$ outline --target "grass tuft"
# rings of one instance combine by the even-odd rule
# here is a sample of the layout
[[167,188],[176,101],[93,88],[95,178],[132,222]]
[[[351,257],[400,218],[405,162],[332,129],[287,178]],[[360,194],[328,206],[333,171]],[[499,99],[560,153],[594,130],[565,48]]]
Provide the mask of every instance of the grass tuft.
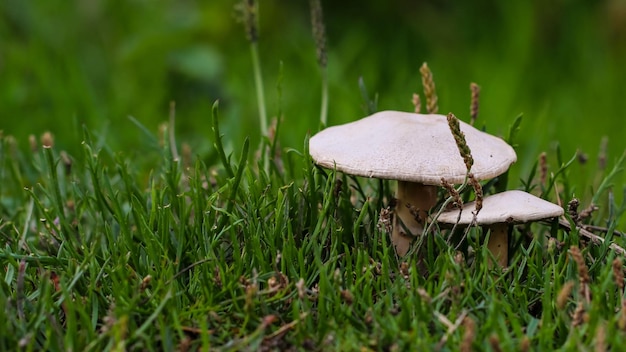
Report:
[[[460,235],[431,222],[412,254],[399,261],[390,242],[392,190],[388,182],[354,177],[316,167],[309,154],[307,135],[301,148],[282,149],[278,143],[283,110],[268,130],[258,56],[257,3],[244,1],[244,22],[251,43],[262,138],[261,158],[251,155],[248,138],[232,155],[225,153],[217,100],[211,108],[211,130],[206,132],[215,150],[192,152],[190,141],[182,141],[179,156],[175,131],[175,105],[170,106],[169,124],[162,125],[156,133],[132,117],[128,117],[141,134],[139,155],[112,150],[106,139],[84,127],[82,144],[74,145],[44,133],[40,142],[31,134],[26,152],[20,151],[18,141],[10,135],[0,135],[0,264],[4,274],[0,283],[0,350],[98,351],[147,350],[314,350],[550,350],[607,349],[621,345],[626,335],[626,302],[624,298],[624,234],[618,230],[626,208],[626,201],[618,202],[614,193],[624,192],[614,184],[624,165],[625,154],[608,166],[605,139],[600,150],[598,178],[593,185],[593,198],[579,211],[575,201],[566,216],[550,223],[512,226],[510,267],[494,267],[481,228],[472,227]],[[560,204],[569,204],[581,187],[572,176],[577,155],[566,161],[557,147],[555,171],[550,174],[545,153],[521,183],[510,188],[525,188]],[[459,206],[465,201],[464,185],[456,189],[444,179],[440,212],[453,203]],[[431,72],[422,66],[427,113],[435,113],[439,109]],[[497,191],[509,189],[507,174],[482,185],[468,176],[478,200],[497,182]],[[455,119],[450,114],[450,124],[469,172],[473,160]],[[361,78],[358,83],[367,114],[378,110],[378,95],[370,96]],[[522,116],[512,123],[507,141],[515,146]],[[470,116],[478,115],[478,88],[472,85],[474,96]],[[320,121],[325,125],[326,103],[323,93]],[[413,107],[419,112],[421,103],[415,98]]]

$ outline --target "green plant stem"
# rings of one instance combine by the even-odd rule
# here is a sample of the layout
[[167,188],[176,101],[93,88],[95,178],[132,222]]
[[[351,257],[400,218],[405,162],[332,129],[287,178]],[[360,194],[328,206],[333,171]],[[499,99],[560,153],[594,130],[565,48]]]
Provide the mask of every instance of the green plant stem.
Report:
[[218,116],[219,108],[219,101],[215,101],[212,108],[212,127],[214,134],[215,141],[214,145],[216,149],[224,167],[229,177],[233,177],[234,173],[230,164],[230,162],[224,151],[220,133],[219,128],[219,121]]
[[322,128],[327,127],[328,99],[328,86],[327,67],[321,67],[322,89],[321,105],[320,116],[320,121],[322,125]]
[[261,139],[260,148],[261,158],[263,161],[263,169],[267,175],[269,173],[269,161],[270,155],[266,155],[265,150],[266,151],[264,138],[268,137],[268,127],[265,103],[263,84],[258,51],[258,46],[257,42],[251,42],[251,51],[256,91],[257,93],[257,98],[259,114],[259,120],[261,132]]
[[599,198],[607,189],[611,187],[614,178],[617,174],[623,170],[624,161],[626,160],[626,152],[624,152],[618,160],[613,168],[609,173],[604,179],[593,196],[591,203],[594,204],[599,204]]
[[177,150],[175,134],[175,119],[176,115],[175,110],[175,103],[173,100],[170,104],[169,126],[168,127],[170,147],[172,158],[174,161],[179,160],[179,155]]
[[251,51],[253,66],[255,85],[257,96],[261,134],[263,137],[267,136],[267,118],[266,113],[264,92],[263,85],[262,76],[260,66],[260,61],[258,53],[258,45],[256,42],[252,42],[250,46],[251,46]]
[[57,167],[57,163],[54,158],[51,148],[44,146],[44,151],[49,168],[49,176],[51,180],[51,185],[54,192],[54,200],[58,209],[58,216],[61,223],[64,224],[65,222],[65,217],[63,201],[59,184],[56,167]]

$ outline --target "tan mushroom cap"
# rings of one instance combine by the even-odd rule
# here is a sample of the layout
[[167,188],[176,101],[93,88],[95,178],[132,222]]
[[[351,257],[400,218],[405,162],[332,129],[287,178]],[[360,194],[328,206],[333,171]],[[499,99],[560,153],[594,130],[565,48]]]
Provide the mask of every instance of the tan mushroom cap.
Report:
[[[564,211],[560,206],[542,199],[526,192],[517,190],[512,190],[488,196],[483,199],[483,206],[476,217],[477,225],[487,225],[501,223],[522,223],[557,217],[563,215]],[[463,225],[467,225],[471,223],[473,219],[473,212],[475,208],[475,202],[469,202],[464,205],[462,210],[461,217],[458,224]],[[437,222],[441,223],[454,224],[457,222],[459,209],[444,212],[437,218]]]
[[[309,151],[314,161],[320,166],[341,171],[353,175],[439,185],[443,176],[450,183],[462,183],[466,175],[466,167],[448,125],[446,116],[433,114],[428,115],[394,111],[382,111],[354,122],[326,128],[309,139]],[[512,147],[501,139],[478,130],[470,125],[460,121],[460,126],[474,159],[472,171],[477,179],[489,179],[504,173],[516,159],[516,155]]]

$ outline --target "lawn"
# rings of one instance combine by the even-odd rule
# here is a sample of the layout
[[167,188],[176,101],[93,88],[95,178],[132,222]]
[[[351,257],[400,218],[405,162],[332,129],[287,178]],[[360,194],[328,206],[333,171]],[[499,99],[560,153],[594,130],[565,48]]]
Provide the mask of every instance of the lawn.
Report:
[[[407,1],[384,7],[373,1],[323,5],[324,21],[313,22],[318,34],[313,36],[308,4],[261,2],[252,23],[247,7],[223,0],[205,4],[166,1],[113,3],[109,1],[30,3],[9,0],[0,6],[2,134],[0,148],[0,262],[5,273],[0,284],[0,350],[451,350],[618,350],[626,334],[626,304],[624,300],[624,198],[623,93],[625,29],[619,1],[504,5],[485,1],[411,4]],[[420,237],[407,257],[398,257],[390,241],[389,214],[396,183],[352,176],[316,166],[308,151],[308,139],[324,127],[353,121],[379,110],[413,111],[412,94],[419,93],[424,111],[433,95],[423,91],[420,67],[427,60],[436,82],[439,113],[454,112],[462,121],[470,121],[470,82],[481,85],[479,112],[475,126],[501,137],[516,148],[518,159],[506,177],[480,183],[486,196],[505,189],[527,191],[564,207],[562,220],[516,225],[510,235],[508,267],[497,266],[484,244],[489,234],[477,226],[461,232],[432,226],[428,235]],[[443,188],[438,194],[438,204],[451,200]],[[465,202],[475,197],[471,189],[460,194]],[[324,26],[326,48],[321,48],[320,26]]]

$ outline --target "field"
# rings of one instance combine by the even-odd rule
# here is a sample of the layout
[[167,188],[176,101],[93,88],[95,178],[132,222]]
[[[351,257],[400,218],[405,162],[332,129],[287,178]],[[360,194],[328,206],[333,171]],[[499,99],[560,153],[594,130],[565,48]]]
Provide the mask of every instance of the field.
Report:
[[[252,8],[248,2],[132,1],[21,2],[12,0],[0,4],[0,106],[2,137],[0,148],[0,260],[5,275],[0,284],[0,350],[495,350],[608,350],[619,345],[626,335],[626,304],[624,300],[624,146],[626,6],[618,0],[562,3],[424,2],[399,1],[385,7],[374,1],[322,4],[324,18],[312,18],[307,2],[263,2]],[[439,112],[470,121],[470,82],[480,85],[480,107],[475,126],[510,142],[519,158],[501,183],[482,182],[485,196],[500,188],[525,190],[564,207],[562,221],[518,225],[511,234],[509,267],[495,267],[485,246],[487,232],[474,227],[463,236],[438,228],[422,238],[408,257],[398,257],[390,244],[385,212],[393,196],[395,182],[355,177],[315,166],[308,152],[308,139],[323,127],[350,122],[380,110],[413,111],[412,96],[417,92],[427,106],[420,68],[425,61],[433,72]],[[441,190],[440,203],[449,197]]]

